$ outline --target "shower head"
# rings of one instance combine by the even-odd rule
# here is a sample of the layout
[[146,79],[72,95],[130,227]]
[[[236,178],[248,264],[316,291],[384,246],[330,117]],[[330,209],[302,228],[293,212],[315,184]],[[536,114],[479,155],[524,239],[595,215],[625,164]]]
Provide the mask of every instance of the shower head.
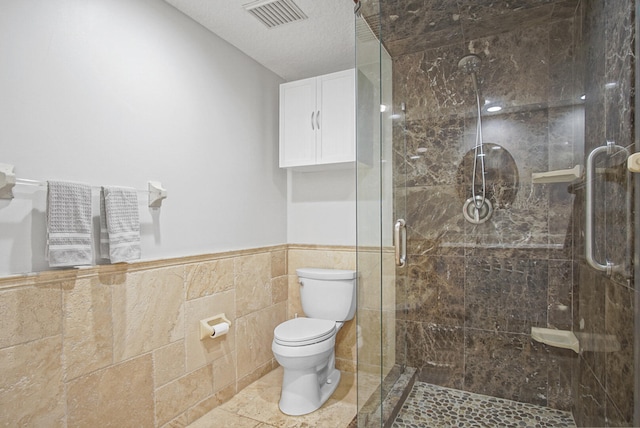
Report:
[[458,63],[458,67],[463,71],[468,74],[472,74],[477,72],[481,64],[481,60],[478,56],[473,54],[469,54],[461,58]]

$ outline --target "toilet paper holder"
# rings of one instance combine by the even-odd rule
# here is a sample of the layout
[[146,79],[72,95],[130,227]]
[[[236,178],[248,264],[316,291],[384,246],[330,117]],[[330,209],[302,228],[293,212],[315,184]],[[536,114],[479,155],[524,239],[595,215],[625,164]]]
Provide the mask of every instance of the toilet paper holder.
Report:
[[[203,340],[209,338],[216,338],[225,335],[231,325],[231,321],[227,319],[224,313],[208,318],[200,320],[200,339]],[[228,324],[227,325],[225,330],[221,332],[215,332],[215,326],[224,323]]]

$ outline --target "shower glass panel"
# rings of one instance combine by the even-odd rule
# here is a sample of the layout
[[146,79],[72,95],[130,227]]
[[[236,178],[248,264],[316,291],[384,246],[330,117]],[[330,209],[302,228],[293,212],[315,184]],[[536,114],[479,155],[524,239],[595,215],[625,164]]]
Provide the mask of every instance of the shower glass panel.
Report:
[[377,3],[363,3],[362,15],[355,18],[356,31],[357,97],[358,102],[357,125],[357,225],[357,264],[359,273],[357,322],[358,326],[358,426],[379,426],[382,422],[382,397],[387,396],[383,380],[389,379],[390,373],[399,374],[396,368],[396,333],[395,300],[396,280],[393,242],[394,208],[392,186],[392,122],[394,113],[391,86],[391,59],[379,42],[376,22],[366,21],[362,16],[376,16]]
[[[626,169],[627,157],[636,152],[634,123],[635,31],[635,0],[524,0],[517,2],[360,0],[356,28],[356,61],[358,70],[357,177],[358,349],[358,427],[383,426],[400,411],[389,396],[403,396],[417,382],[568,412],[578,426],[631,426],[640,424],[633,405],[638,401],[637,332],[639,325],[633,259],[638,237],[633,233],[638,201],[634,195],[635,176]],[[407,266],[395,267],[393,229],[398,218],[406,220]],[[573,349],[556,337],[579,342]],[[408,376],[407,391],[396,389]]]

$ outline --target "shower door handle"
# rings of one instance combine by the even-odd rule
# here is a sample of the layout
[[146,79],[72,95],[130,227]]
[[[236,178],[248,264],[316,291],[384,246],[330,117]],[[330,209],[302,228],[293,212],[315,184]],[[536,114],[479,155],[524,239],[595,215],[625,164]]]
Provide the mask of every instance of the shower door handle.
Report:
[[402,219],[398,219],[395,224],[394,229],[394,236],[395,258],[396,265],[399,267],[404,267],[406,264],[406,254],[407,250],[406,241],[406,222]]
[[594,183],[596,170],[594,160],[596,156],[604,152],[612,155],[614,148],[617,152],[622,151],[626,152],[627,157],[629,154],[628,150],[611,142],[607,142],[607,144],[596,148],[591,151],[587,159],[586,165],[585,208],[585,258],[588,264],[596,270],[605,272],[609,276],[613,273],[614,264],[610,261],[605,259],[605,263],[601,263],[595,259],[594,252],[594,214],[593,210],[594,196]]

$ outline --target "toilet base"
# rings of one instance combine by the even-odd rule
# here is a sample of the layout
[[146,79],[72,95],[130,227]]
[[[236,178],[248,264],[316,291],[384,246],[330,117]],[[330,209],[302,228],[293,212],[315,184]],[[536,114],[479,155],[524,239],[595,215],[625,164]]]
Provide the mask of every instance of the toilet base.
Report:
[[335,391],[341,378],[341,374],[339,370],[333,368],[326,378],[322,385],[319,385],[318,373],[312,372],[302,373],[295,371],[284,370],[282,392],[279,407],[282,412],[288,415],[297,416],[310,413],[321,407]]

